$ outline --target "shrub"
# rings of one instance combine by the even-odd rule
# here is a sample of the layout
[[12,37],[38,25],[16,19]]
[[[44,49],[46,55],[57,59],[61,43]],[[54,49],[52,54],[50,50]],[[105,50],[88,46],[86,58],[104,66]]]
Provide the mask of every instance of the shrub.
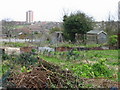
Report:
[[117,35],[113,35],[109,37],[109,45],[113,45],[111,46],[117,45],[117,40],[118,36]]
[[19,59],[19,63],[21,63],[23,65],[28,66],[26,65],[31,65],[37,61],[37,58],[33,57],[35,56],[29,53],[23,53],[21,54],[20,55],[18,61]]
[[113,72],[106,66],[105,61],[107,60],[103,59],[100,59],[98,62],[92,65],[92,68],[94,72],[94,75],[97,77],[111,77],[112,76],[111,72]]
[[6,54],[2,54],[2,60],[9,60],[11,58],[10,55]]

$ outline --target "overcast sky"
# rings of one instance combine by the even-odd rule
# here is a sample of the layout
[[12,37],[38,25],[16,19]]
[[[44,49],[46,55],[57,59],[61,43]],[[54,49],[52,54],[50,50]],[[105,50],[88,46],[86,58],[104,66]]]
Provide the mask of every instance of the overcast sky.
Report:
[[85,13],[90,16],[91,16],[97,21],[107,20],[110,12],[111,18],[112,19],[117,20],[118,2],[119,0],[1,0],[0,11],[0,20],[7,18],[10,18],[16,21],[25,21],[26,19],[26,11],[31,10],[34,12],[34,21],[58,21],[58,22],[62,21],[62,18],[65,13],[68,13],[76,11],[81,11]]

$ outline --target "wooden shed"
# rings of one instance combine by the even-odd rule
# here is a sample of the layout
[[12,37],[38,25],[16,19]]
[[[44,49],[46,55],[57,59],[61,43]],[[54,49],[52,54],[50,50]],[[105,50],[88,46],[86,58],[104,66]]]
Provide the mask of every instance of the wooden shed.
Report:
[[53,44],[55,43],[59,43],[63,42],[63,32],[59,31],[55,31],[57,32],[52,33],[51,39]]
[[87,33],[87,44],[102,44],[107,42],[107,33],[102,30],[92,30],[88,32]]

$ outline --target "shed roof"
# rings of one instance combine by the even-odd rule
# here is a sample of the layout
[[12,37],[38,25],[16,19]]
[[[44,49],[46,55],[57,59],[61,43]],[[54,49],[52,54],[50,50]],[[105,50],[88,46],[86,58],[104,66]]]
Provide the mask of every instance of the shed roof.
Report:
[[64,33],[61,31],[57,31],[54,33]]
[[102,30],[92,30],[86,33],[89,34],[98,34],[103,33],[108,34]]

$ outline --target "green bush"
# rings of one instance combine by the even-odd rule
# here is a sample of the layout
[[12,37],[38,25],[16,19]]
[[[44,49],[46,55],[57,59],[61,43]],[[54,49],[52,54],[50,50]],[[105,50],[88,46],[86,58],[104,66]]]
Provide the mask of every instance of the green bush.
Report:
[[109,45],[113,45],[111,46],[117,45],[117,40],[118,36],[117,35],[113,35],[109,37]]
[[10,60],[12,62],[10,63],[21,64],[23,66],[28,66],[34,64],[37,60],[37,58],[35,57],[36,56],[30,53],[22,53],[19,55],[11,55],[3,54],[2,57],[3,60]]
[[10,55],[6,54],[2,54],[2,60],[9,60],[11,58]]
[[112,72],[106,65],[105,62],[107,60],[103,59],[102,59],[100,60],[96,63],[92,65],[92,68],[94,72],[95,77],[112,77],[111,71]]
[[26,66],[31,65],[37,61],[37,57],[36,59],[35,56],[30,53],[23,53],[19,55],[18,58],[19,61],[18,62],[23,65]]

